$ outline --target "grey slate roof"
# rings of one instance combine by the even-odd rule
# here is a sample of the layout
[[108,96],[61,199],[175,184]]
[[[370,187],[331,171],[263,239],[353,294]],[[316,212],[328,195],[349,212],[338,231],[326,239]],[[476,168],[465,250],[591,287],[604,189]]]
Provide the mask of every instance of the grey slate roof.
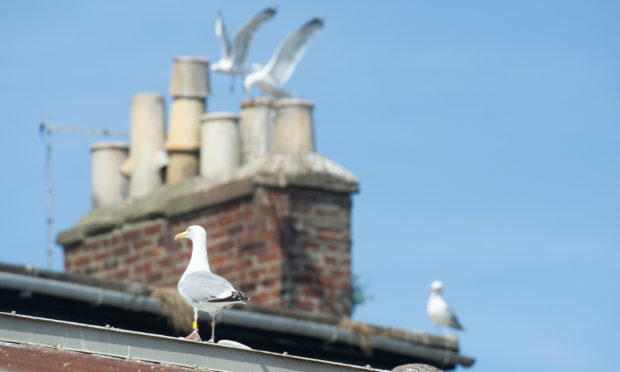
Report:
[[[231,309],[223,312],[218,320],[218,334],[234,339],[264,350],[283,351],[298,355],[318,355],[322,359],[341,360],[350,363],[364,365],[368,363],[381,366],[420,362],[428,363],[446,369],[454,368],[457,364],[468,366],[473,365],[474,359],[459,354],[457,340],[422,333],[372,326],[347,320],[335,324],[329,319],[305,319],[301,314],[285,314],[276,310],[250,307],[244,310]],[[77,319],[82,322],[104,325],[108,323],[126,329],[142,329],[163,334],[180,334],[166,325],[166,311],[164,302],[150,295],[156,292],[154,288],[133,283],[114,282],[17,266],[0,265],[0,311],[10,311],[17,308],[19,313],[31,310],[31,314],[60,319]],[[208,319],[205,313],[200,319]]]

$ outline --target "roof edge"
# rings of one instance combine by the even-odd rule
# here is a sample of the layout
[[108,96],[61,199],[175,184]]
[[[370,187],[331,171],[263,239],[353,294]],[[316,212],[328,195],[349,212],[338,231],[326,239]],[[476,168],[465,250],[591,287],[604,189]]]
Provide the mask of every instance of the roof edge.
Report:
[[[147,296],[85,285],[12,273],[0,272],[0,281],[3,287],[18,290],[23,290],[87,302],[96,306],[104,304],[110,306],[137,311],[143,311],[156,314],[162,314],[162,304],[158,299]],[[340,342],[360,346],[361,342],[359,335],[352,331],[338,326],[311,322],[303,320],[287,318],[282,316],[255,313],[247,311],[229,309],[221,312],[220,323],[241,326],[261,330],[266,330],[279,332],[317,339],[330,343]],[[416,344],[402,340],[392,339],[379,335],[370,335],[368,339],[374,349],[405,355],[435,363],[447,367],[453,368],[457,365],[470,366],[475,362],[473,358],[461,355],[456,351],[430,345]],[[208,317],[207,313],[203,313],[203,317]]]
[[140,360],[194,368],[207,368],[211,370],[239,370],[261,372],[266,365],[271,366],[278,370],[307,371],[321,370],[330,372],[375,371],[380,372],[380,370],[347,364],[262,351],[187,340],[186,339],[83,324],[14,314],[0,313],[0,326],[3,330],[0,339],[4,341],[51,347],[59,347],[66,350],[123,358]]

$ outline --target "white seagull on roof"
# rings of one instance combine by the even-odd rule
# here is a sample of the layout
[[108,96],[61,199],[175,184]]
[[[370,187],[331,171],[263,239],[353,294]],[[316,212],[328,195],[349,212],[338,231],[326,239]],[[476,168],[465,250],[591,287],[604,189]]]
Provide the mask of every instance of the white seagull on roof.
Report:
[[190,262],[178,284],[178,289],[181,296],[194,310],[193,332],[185,338],[200,341],[197,324],[198,310],[208,312],[212,319],[211,324],[212,328],[211,339],[207,342],[214,342],[215,317],[217,313],[223,309],[239,303],[245,304],[247,300],[243,292],[238,291],[225,279],[211,272],[209,265],[207,251],[207,233],[203,227],[195,225],[187,228],[185,232],[180,233],[175,236],[175,240],[187,238],[192,241],[193,248]]
[[221,44],[221,56],[219,61],[210,66],[211,71],[218,72],[230,75],[239,75],[250,71],[245,65],[250,45],[256,33],[261,25],[273,17],[277,11],[277,7],[270,7],[259,13],[242,27],[236,34],[234,40],[234,45],[230,43],[222,17],[221,12],[218,12],[216,20],[215,34],[220,38]]
[[292,96],[289,92],[282,90],[281,86],[287,82],[295,70],[299,62],[303,56],[307,48],[310,38],[321,30],[323,26],[323,20],[319,18],[313,18],[285,40],[278,48],[267,64],[247,76],[244,81],[244,86],[246,93],[250,92],[252,85],[256,85],[259,89],[268,94],[277,97]]
[[434,280],[429,288],[431,293],[427,303],[427,312],[430,318],[436,325],[441,326],[450,327],[455,329],[462,330],[463,328],[456,317],[453,311],[443,298],[441,294],[443,287],[442,281]]

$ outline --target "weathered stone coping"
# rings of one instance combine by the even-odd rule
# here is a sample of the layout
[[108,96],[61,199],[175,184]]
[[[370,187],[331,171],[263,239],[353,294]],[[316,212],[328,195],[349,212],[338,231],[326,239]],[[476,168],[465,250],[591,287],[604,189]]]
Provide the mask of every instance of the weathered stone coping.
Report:
[[143,198],[125,200],[121,202],[93,210],[79,220],[73,229],[63,231],[58,235],[57,243],[64,246],[80,243],[87,237],[102,234],[128,223],[163,217],[171,218],[253,194],[256,187],[264,186],[284,188],[289,187],[301,187],[349,194],[358,192],[358,179],[354,174],[318,153],[296,155],[286,154],[270,154],[254,160],[237,170],[233,176],[227,179],[218,181],[197,177],[172,186],[162,186]]

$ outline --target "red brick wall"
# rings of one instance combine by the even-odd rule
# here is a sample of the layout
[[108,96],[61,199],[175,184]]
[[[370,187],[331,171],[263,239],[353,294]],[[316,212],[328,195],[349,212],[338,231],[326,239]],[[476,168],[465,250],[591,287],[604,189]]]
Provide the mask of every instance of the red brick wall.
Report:
[[264,188],[260,187],[250,196],[169,220],[163,218],[129,224],[105,234],[89,237],[84,243],[65,247],[65,263],[67,272],[87,274],[110,279],[123,279],[156,285],[176,285],[188,262],[191,254],[190,240],[174,241],[174,235],[185,230],[187,226],[197,224],[207,229],[209,259],[212,271],[227,278],[234,286],[243,291],[251,298],[251,303],[271,307],[302,310],[317,314],[341,316],[350,315],[351,305],[350,211],[351,200],[349,195],[316,190]]

